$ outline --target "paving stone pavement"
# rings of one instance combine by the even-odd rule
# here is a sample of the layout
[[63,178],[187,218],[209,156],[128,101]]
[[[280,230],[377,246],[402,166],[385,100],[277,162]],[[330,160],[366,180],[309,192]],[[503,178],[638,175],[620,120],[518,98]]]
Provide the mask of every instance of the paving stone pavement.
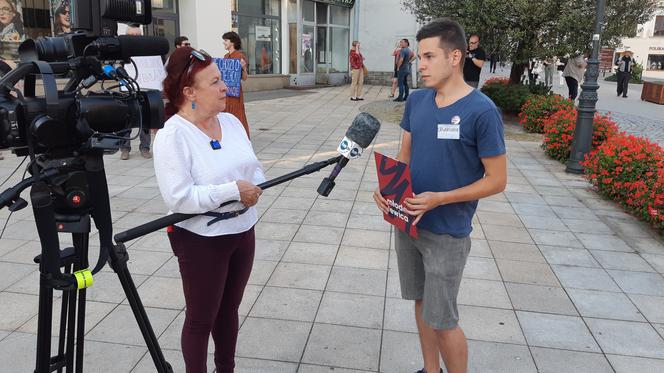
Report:
[[[630,84],[628,98],[616,97],[616,83],[604,80],[600,76],[599,83],[597,109],[600,113],[609,115],[618,125],[620,129],[630,134],[647,138],[663,147],[664,147],[664,106],[640,100],[642,84]],[[483,81],[496,76],[509,77],[509,66],[497,69],[495,74],[489,73],[487,69],[483,69],[481,77]],[[554,77],[553,91],[567,98],[568,92],[565,83]],[[543,77],[539,80],[543,82]]]
[[[658,233],[594,194],[580,177],[566,174],[562,165],[545,157],[537,143],[508,140],[509,183],[505,192],[481,201],[474,221],[473,244],[460,291],[460,320],[469,339],[471,372],[533,373],[538,372],[664,372],[664,246]],[[371,191],[377,186],[372,150],[395,156],[399,145],[399,127],[385,121],[373,146],[360,159],[350,162],[338,179],[336,188],[327,199],[317,195],[315,189],[327,170],[266,190],[260,201],[256,259],[240,311],[242,324],[238,344],[237,372],[413,372],[422,366],[411,302],[401,300],[394,248],[394,234],[372,203]],[[270,177],[276,177],[316,160],[330,158],[362,103],[349,102],[347,86],[311,90],[309,94],[249,102],[247,106],[255,150]],[[39,245],[30,208],[14,213],[0,242],[0,371],[32,372],[35,354],[38,276],[32,257],[38,253]],[[105,269],[88,291],[85,372],[149,372],[155,370],[114,272]],[[178,270],[163,230],[129,243],[129,266],[165,355],[178,373],[183,371],[179,340],[184,304]],[[163,215],[166,211],[158,191],[151,162],[132,152],[131,160],[121,161],[118,154],[105,157],[116,232]],[[0,178],[4,179],[20,161],[6,154],[0,165]],[[385,87],[367,87],[366,102],[387,98]],[[95,260],[97,234],[92,234],[91,260]],[[8,219],[7,209],[0,211],[0,224]]]

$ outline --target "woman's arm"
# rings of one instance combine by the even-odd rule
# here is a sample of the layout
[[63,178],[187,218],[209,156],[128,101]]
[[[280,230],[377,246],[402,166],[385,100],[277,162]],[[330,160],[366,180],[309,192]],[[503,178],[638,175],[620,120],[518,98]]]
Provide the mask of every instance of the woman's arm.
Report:
[[247,79],[248,77],[248,62],[245,55],[243,54],[242,53],[241,60],[243,63],[244,61],[242,68],[242,76],[241,78],[243,81]]
[[196,185],[191,174],[191,155],[183,138],[174,131],[166,129],[158,132],[154,145],[154,160],[155,174],[162,197],[169,210],[179,213],[202,213],[216,209],[223,203],[229,201],[239,201],[241,197],[237,181],[221,184]]

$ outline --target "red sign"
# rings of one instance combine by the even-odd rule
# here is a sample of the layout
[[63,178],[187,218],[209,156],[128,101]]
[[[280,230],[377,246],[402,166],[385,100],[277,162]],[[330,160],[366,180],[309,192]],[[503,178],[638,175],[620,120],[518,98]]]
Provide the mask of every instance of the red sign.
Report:
[[377,169],[379,186],[381,194],[388,202],[389,209],[389,213],[384,215],[385,220],[400,230],[410,235],[415,238],[418,238],[417,228],[411,224],[415,218],[405,212],[404,203],[406,198],[413,196],[410,172],[408,165],[379,153],[375,151],[375,157]]

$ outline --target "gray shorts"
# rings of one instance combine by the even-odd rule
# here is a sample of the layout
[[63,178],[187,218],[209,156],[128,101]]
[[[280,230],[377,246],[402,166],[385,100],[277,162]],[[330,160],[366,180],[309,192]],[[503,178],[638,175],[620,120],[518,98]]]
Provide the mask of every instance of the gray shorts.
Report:
[[414,239],[407,234],[396,230],[396,250],[402,298],[409,300],[423,300],[422,315],[423,320],[431,327],[435,329],[452,329],[458,325],[457,297],[464,268],[470,251],[471,243],[470,237],[460,238],[455,238],[449,235],[439,235],[423,230],[418,231],[419,239]]

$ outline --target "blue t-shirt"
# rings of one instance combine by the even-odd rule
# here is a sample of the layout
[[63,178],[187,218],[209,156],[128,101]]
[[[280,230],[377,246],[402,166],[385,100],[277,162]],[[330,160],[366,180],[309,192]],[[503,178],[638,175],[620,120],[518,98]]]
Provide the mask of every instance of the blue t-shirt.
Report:
[[[480,158],[498,156],[506,153],[503,131],[502,116],[493,102],[480,91],[475,90],[447,107],[438,108],[435,101],[436,91],[432,89],[424,89],[413,92],[408,98],[401,126],[404,130],[410,132],[412,141],[410,163],[413,192],[417,194],[428,191],[433,192],[449,191],[469,185],[484,177],[485,170]],[[468,236],[472,230],[471,223],[478,201],[473,201],[442,205],[424,214],[416,227],[438,234],[447,234],[459,238]],[[439,139],[439,133],[452,127],[438,127],[452,124],[459,124],[459,139]],[[455,137],[448,134],[440,137]]]
[[411,66],[410,62],[411,50],[408,48],[402,48],[400,54],[400,56],[403,60],[401,66],[399,67],[399,71],[406,72],[410,73],[410,66]]

